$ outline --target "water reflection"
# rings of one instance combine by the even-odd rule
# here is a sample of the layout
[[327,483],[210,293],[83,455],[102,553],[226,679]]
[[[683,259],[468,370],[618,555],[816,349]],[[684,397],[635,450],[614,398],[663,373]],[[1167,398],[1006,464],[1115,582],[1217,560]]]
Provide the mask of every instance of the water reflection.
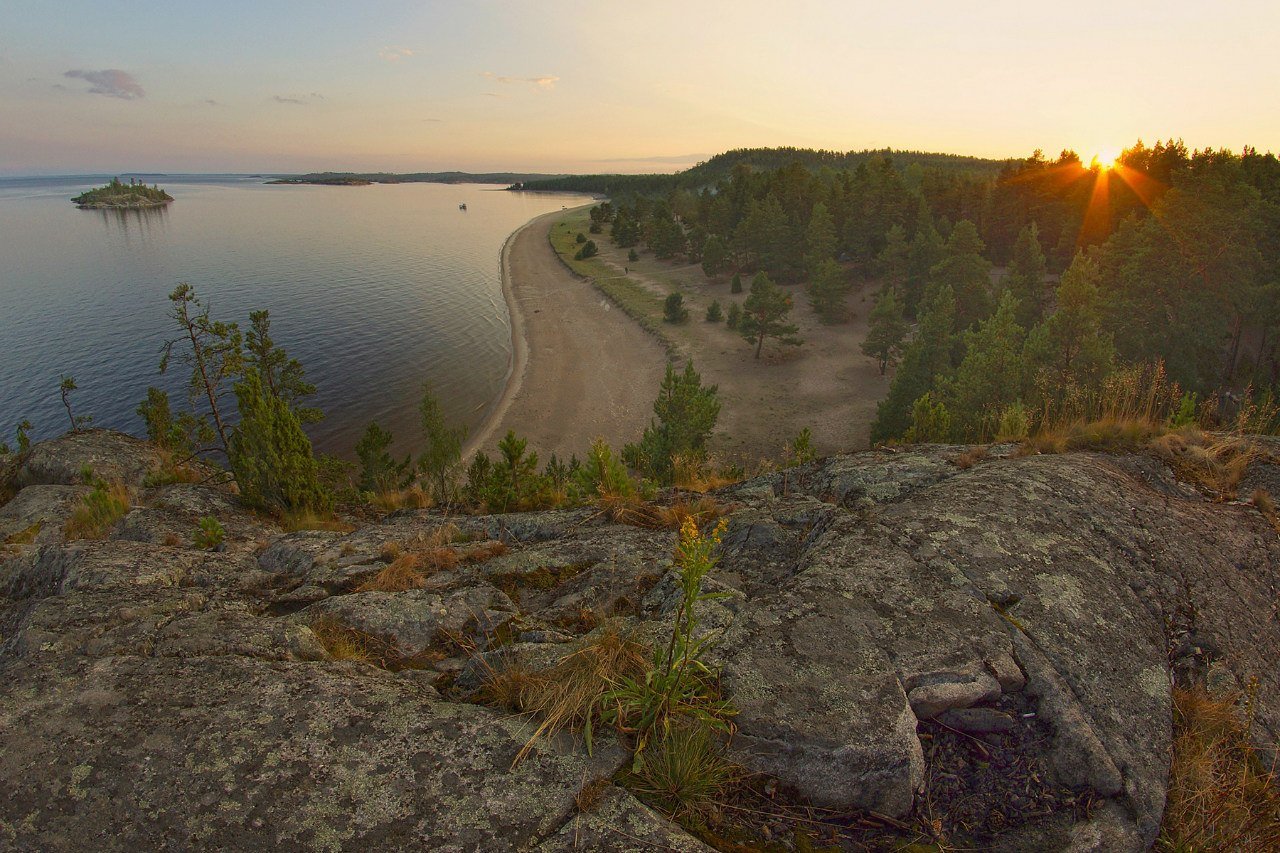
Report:
[[154,231],[163,231],[167,223],[168,213],[168,204],[150,207],[138,208],[101,208],[96,210],[107,229],[126,238],[136,235],[144,239],[149,239]]

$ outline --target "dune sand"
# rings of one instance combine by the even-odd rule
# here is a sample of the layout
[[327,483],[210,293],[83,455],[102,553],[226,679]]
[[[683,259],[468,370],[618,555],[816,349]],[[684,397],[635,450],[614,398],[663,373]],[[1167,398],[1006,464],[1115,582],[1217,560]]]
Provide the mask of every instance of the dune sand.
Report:
[[499,441],[509,429],[524,437],[544,462],[552,452],[567,460],[572,453],[582,457],[595,437],[602,437],[617,450],[626,442],[637,440],[652,416],[652,407],[664,370],[667,354],[657,340],[625,315],[587,281],[572,274],[557,257],[548,240],[549,229],[565,212],[557,211],[532,220],[508,238],[502,253],[502,282],[512,322],[513,354],[511,369],[502,395],[464,448],[464,458],[479,450],[493,454]]

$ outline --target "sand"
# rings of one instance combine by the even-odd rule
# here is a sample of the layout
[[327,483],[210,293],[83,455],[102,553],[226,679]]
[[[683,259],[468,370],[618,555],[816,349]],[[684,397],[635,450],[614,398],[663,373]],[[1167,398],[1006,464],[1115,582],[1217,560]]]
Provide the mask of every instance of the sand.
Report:
[[615,448],[637,440],[648,423],[666,364],[665,350],[656,339],[620,311],[588,282],[570,272],[555,254],[547,238],[551,225],[566,215],[562,210],[532,220],[508,238],[502,253],[502,284],[512,323],[513,355],[510,373],[502,395],[464,448],[464,458],[481,449],[493,456],[498,441],[511,429],[526,439],[544,462],[553,453],[566,461],[572,453],[582,458],[594,439],[601,436]]

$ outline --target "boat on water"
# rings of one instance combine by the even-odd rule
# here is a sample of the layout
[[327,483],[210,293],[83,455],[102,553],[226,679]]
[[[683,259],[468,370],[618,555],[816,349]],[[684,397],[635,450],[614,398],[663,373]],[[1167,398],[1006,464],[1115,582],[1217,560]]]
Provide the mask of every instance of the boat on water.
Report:
[[460,203],[459,205],[459,209],[463,211],[467,211],[467,204],[465,203]]

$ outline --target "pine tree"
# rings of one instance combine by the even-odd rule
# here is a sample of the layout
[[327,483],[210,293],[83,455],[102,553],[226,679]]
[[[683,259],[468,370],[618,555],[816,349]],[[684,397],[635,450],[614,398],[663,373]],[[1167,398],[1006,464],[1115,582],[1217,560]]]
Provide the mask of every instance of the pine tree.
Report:
[[731,281],[730,293],[735,294],[739,294],[743,292],[743,287],[740,273],[735,273]]
[[424,384],[419,409],[425,447],[418,461],[418,467],[426,477],[438,502],[444,504],[449,503],[453,496],[453,481],[461,456],[462,443],[466,436],[466,427],[449,428],[446,424],[439,403],[432,394],[429,386]]
[[227,383],[241,371],[243,359],[242,337],[237,324],[211,320],[209,307],[202,303],[191,286],[185,283],[180,285],[168,296],[172,303],[170,316],[181,328],[181,337],[164,343],[158,372],[165,373],[176,345],[184,343],[191,347],[179,357],[192,367],[192,372],[188,386],[189,400],[193,407],[201,397],[207,405],[213,423],[211,428],[203,416],[193,412],[192,419],[197,425],[197,433],[201,439],[209,438],[215,449],[229,454],[230,430],[224,411],[224,399],[228,392]]
[[759,359],[765,338],[775,338],[781,345],[798,346],[803,342],[797,337],[798,327],[785,321],[792,308],[792,298],[773,282],[766,273],[760,272],[753,278],[749,294],[743,305],[741,318],[738,324],[738,331],[747,342],[755,344],[755,357]]
[[947,242],[946,253],[942,261],[933,267],[930,274],[930,288],[946,285],[952,289],[956,300],[956,321],[958,329],[966,329],[974,323],[985,318],[991,313],[990,280],[990,263],[981,255],[984,246],[973,223],[968,220],[961,220],[953,229]]
[[945,253],[945,243],[936,228],[927,202],[921,196],[915,234],[912,238],[908,254],[906,286],[903,293],[904,313],[910,317],[917,317],[929,283],[931,271],[943,258]]
[[843,318],[845,310],[845,300],[849,289],[849,285],[843,270],[835,260],[828,258],[818,264],[808,286],[808,294],[810,303],[824,323],[837,323]]
[[1081,252],[1064,273],[1057,289],[1057,309],[1052,315],[1032,329],[1026,338],[1025,359],[1037,390],[1047,405],[1060,403],[1070,389],[1095,387],[1111,370],[1115,355],[1111,335],[1102,331],[1097,282],[1099,274],[1098,264]]
[[702,267],[707,277],[714,277],[728,268],[728,250],[720,236],[713,234],[706,239],[702,249]]
[[498,447],[501,457],[494,467],[494,478],[503,487],[497,510],[504,511],[521,508],[527,497],[537,489],[537,477],[538,457],[536,453],[526,453],[527,441],[509,430],[505,437],[499,442]]
[[302,510],[327,511],[332,505],[332,496],[322,487],[311,444],[297,416],[284,401],[266,390],[257,371],[247,371],[234,387],[241,420],[230,437],[228,457],[242,500],[253,507],[290,512]]
[[726,327],[732,330],[737,330],[741,321],[741,306],[736,302],[731,302],[726,317]]
[[633,467],[663,482],[670,482],[673,457],[689,454],[701,455],[714,428],[721,408],[717,386],[703,386],[691,360],[679,374],[669,362],[653,409],[656,419],[645,429],[640,443],[624,447],[623,458]]
[[875,306],[869,316],[870,323],[867,336],[861,346],[863,354],[876,359],[881,373],[885,374],[888,366],[896,362],[902,351],[905,337],[908,329],[902,313],[901,307],[896,297],[896,288],[885,284],[878,296]]
[[250,312],[250,327],[245,336],[245,368],[257,371],[269,393],[281,399],[292,408],[304,424],[316,422],[322,419],[323,415],[318,409],[300,406],[300,400],[315,393],[316,389],[314,385],[306,381],[304,369],[298,360],[289,357],[283,348],[277,346],[271,337],[269,312],[265,310]]
[[680,293],[671,293],[666,298],[664,302],[664,319],[667,323],[678,324],[685,322],[688,318],[688,309],[684,308],[683,297]]
[[360,440],[354,447],[360,464],[359,487],[364,492],[383,493],[405,488],[412,482],[411,458],[407,456],[402,460],[397,459],[388,451],[394,439],[391,433],[382,429],[376,422],[371,422]]
[[705,317],[707,322],[716,323],[720,322],[723,318],[723,311],[719,300],[715,300],[708,306]]
[[1007,291],[1002,296],[996,312],[965,334],[966,344],[964,357],[950,379],[946,382],[943,396],[954,423],[953,429],[957,437],[966,440],[981,441],[993,434],[1003,410],[1021,398],[1025,382],[1025,363],[1023,359],[1024,330],[1016,321],[1017,299]]
[[883,279],[885,287],[897,289],[899,293],[905,292],[908,283],[911,247],[907,240],[905,228],[895,224],[886,235],[886,244],[877,259],[879,272]]
[[879,442],[901,437],[911,424],[912,408],[916,400],[933,388],[936,380],[951,369],[955,319],[955,298],[949,286],[944,285],[930,293],[921,307],[918,329],[913,339],[905,350],[887,396],[877,407],[877,417],[871,428],[872,442]]
[[838,242],[835,228],[825,203],[820,201],[813,205],[805,238],[805,267],[810,278],[816,278],[824,262],[834,260]]
[[1030,328],[1042,318],[1044,309],[1044,275],[1046,268],[1045,256],[1039,241],[1037,225],[1033,222],[1022,229],[1016,239],[1004,284],[1007,291],[1013,294],[1018,302],[1016,320],[1025,328]]

